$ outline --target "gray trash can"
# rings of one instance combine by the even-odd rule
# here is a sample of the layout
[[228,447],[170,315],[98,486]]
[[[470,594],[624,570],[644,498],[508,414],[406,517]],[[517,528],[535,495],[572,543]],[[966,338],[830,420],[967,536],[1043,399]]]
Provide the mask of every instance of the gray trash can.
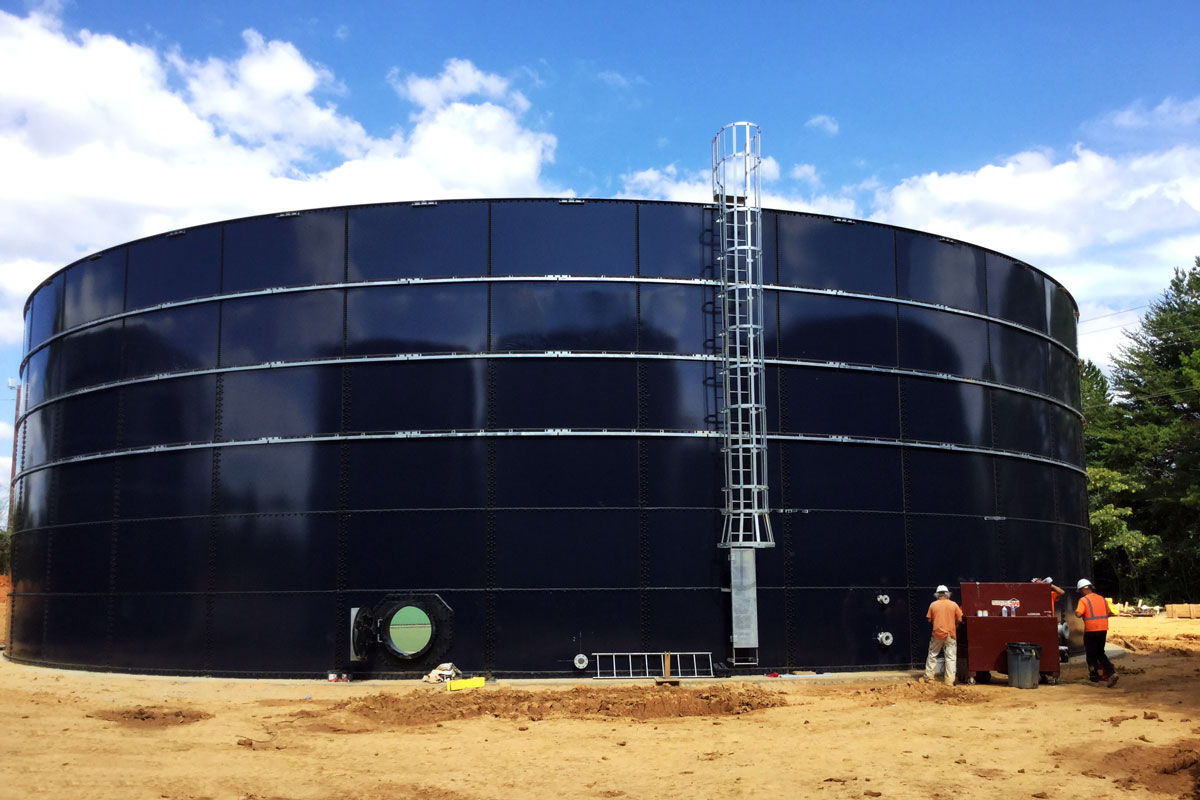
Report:
[[1039,670],[1042,646],[1038,644],[1023,642],[1008,642],[1007,647],[1008,681],[1009,686],[1025,689],[1036,689],[1039,681]]

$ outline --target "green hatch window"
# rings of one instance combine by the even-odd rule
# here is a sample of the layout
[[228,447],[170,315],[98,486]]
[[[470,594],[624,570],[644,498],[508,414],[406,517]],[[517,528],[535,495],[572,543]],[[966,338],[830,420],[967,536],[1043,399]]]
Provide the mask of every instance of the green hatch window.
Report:
[[430,643],[433,632],[433,625],[427,613],[418,607],[409,605],[400,607],[392,616],[388,624],[388,631],[392,647],[400,656],[414,656],[424,650]]

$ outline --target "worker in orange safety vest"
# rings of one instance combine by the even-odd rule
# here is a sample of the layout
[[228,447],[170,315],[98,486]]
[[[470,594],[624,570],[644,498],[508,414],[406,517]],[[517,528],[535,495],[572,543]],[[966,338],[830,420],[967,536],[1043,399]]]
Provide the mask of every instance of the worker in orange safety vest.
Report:
[[1094,590],[1090,580],[1083,578],[1078,581],[1077,588],[1081,594],[1076,610],[1076,616],[1084,621],[1084,642],[1089,678],[1092,682],[1107,681],[1107,686],[1111,688],[1117,684],[1118,678],[1112,663],[1105,653],[1110,607],[1108,600]]

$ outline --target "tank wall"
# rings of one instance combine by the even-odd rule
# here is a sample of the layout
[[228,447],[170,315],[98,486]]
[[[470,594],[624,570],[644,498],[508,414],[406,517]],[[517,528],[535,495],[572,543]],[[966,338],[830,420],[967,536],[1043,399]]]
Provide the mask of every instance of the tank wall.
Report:
[[[394,592],[437,593],[453,611],[453,634],[439,657],[471,670],[568,673],[575,652],[657,650],[726,652],[728,563],[719,549],[722,459],[716,423],[711,213],[701,205],[610,201],[464,201],[359,207],[233,221],[118,246],[60,271],[31,297],[18,461],[11,656],[26,661],[93,668],[233,674],[312,674],[349,669],[349,611]],[[764,259],[771,498],[778,546],[759,555],[761,663],[782,667],[848,668],[907,664],[922,658],[926,599],[935,584],[1073,574],[1089,562],[1073,302],[1052,278],[1004,256],[923,233],[804,214],[764,212]],[[378,656],[356,669],[383,675],[428,669]],[[897,637],[890,649],[874,643],[881,629]]]

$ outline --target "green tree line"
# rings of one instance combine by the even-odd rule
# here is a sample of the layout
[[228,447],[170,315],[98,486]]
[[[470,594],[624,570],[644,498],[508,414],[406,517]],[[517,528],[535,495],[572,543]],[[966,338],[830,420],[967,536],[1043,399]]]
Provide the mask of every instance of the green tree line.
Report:
[[1113,360],[1111,382],[1093,362],[1083,361],[1081,386],[1088,481],[1090,526],[1097,581],[1124,601],[1200,602],[1200,260],[1197,256],[1194,268],[1178,269],[1162,297],[1151,303],[1139,326],[1126,333],[1127,340]]

